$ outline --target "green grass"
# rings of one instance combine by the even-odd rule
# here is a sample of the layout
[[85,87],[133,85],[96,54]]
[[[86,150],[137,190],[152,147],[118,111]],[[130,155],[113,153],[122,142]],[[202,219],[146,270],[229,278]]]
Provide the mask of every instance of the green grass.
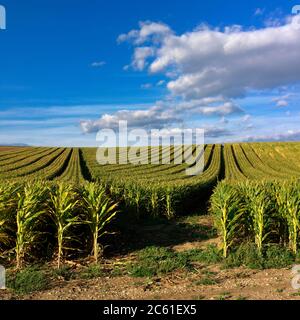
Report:
[[104,273],[100,265],[98,264],[91,264],[83,271],[79,275],[81,279],[89,279],[98,278],[104,275]]
[[233,268],[237,267],[244,266],[251,269],[262,269],[279,268],[283,268],[291,266],[295,261],[294,256],[290,250],[284,247],[277,245],[268,245],[263,248],[263,255],[259,254],[259,253],[254,243],[246,243],[240,245],[236,250],[232,252],[229,256],[224,262],[224,268]]
[[222,259],[216,247],[214,246],[208,246],[207,249],[196,249],[179,252],[175,252],[169,248],[152,246],[139,251],[137,255],[137,261],[128,265],[127,268],[127,272],[134,277],[151,277],[166,274],[179,269],[191,270],[195,262],[207,264],[219,263]]
[[137,262],[129,264],[127,268],[129,275],[136,277],[151,277],[168,273],[178,269],[182,269],[190,267],[190,262],[186,255],[176,253],[168,248],[151,246],[144,249],[139,252],[137,256]]
[[14,274],[8,275],[7,283],[7,287],[14,290],[15,293],[20,294],[29,294],[37,291],[41,291],[47,289],[49,285],[50,281],[46,274],[39,270],[33,267],[29,267],[19,272]]
[[69,266],[63,265],[65,266],[62,266],[58,269],[56,269],[52,270],[52,276],[55,278],[64,279],[62,280],[68,281],[74,278],[75,276],[75,274],[71,267]]
[[216,280],[212,278],[207,276],[208,277],[205,277],[201,279],[196,281],[195,284],[196,285],[213,285],[217,284],[217,281]]

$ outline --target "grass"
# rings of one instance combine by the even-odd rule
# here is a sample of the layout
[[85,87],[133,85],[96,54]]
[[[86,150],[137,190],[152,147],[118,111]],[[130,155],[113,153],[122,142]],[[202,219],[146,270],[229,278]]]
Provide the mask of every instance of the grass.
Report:
[[134,277],[151,277],[168,273],[178,269],[182,269],[190,267],[190,262],[185,255],[176,253],[170,249],[162,247],[157,247],[151,246],[144,249],[139,252],[137,256],[137,262],[129,264],[127,267],[127,270],[130,275]]
[[74,272],[70,266],[63,265],[58,269],[56,269],[52,270],[52,276],[55,278],[64,279],[62,280],[68,281],[74,278],[75,276]]
[[224,268],[233,268],[243,266],[247,267],[251,269],[260,269],[283,268],[288,267],[292,265],[295,261],[295,257],[289,249],[274,244],[272,245],[268,245],[263,247],[263,254],[260,253],[254,243],[246,243],[240,245],[237,250],[232,252],[229,256],[224,262]]
[[213,278],[206,276],[208,277],[205,277],[201,279],[196,281],[195,284],[196,285],[213,285],[217,284],[217,281],[215,279],[211,279]]
[[232,296],[230,292],[225,292],[221,293],[218,297],[217,295],[216,300],[229,300]]
[[47,289],[49,285],[50,281],[48,277],[47,277],[45,273],[33,267],[29,267],[17,273],[8,275],[7,283],[7,287],[14,290],[15,293],[20,294],[29,294],[37,291],[41,291]]
[[191,270],[194,262],[199,262],[207,264],[217,263],[223,260],[215,246],[208,246],[206,250],[194,249],[181,252],[175,252],[169,248],[152,246],[139,251],[137,255],[137,261],[128,265],[127,270],[129,274],[134,277],[151,277],[166,274],[179,269]]
[[89,279],[98,278],[102,276],[103,276],[104,273],[100,265],[98,264],[90,264],[82,273],[81,271],[80,275],[79,275],[81,279]]
[[223,259],[218,248],[214,245],[209,245],[204,249],[194,249],[183,252],[182,254],[186,255],[189,260],[189,261],[207,264],[215,264],[219,263],[223,261]]

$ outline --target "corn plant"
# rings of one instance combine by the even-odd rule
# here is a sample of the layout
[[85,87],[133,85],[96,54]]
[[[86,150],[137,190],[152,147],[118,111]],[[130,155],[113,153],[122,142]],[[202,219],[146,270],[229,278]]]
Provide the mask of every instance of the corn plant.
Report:
[[107,224],[113,219],[117,212],[117,204],[112,202],[106,193],[105,189],[100,185],[93,183],[87,183],[83,188],[82,196],[84,205],[84,209],[86,213],[87,219],[87,223],[89,226],[92,235],[93,243],[93,248],[92,252],[96,263],[98,262],[99,252],[99,246],[98,241],[101,236],[105,233],[104,229]]
[[57,185],[51,188],[50,193],[49,213],[51,218],[54,223],[56,230],[57,235],[58,255],[57,266],[59,270],[61,264],[61,260],[63,256],[66,241],[72,239],[68,234],[70,228],[75,225],[80,223],[79,220],[79,216],[75,214],[75,209],[78,202],[76,199],[76,193],[71,185],[63,183],[58,183]]
[[168,219],[170,219],[174,217],[173,201],[172,196],[173,196],[171,188],[167,188],[166,194],[165,197],[165,212]]
[[268,189],[266,184],[261,184],[257,183],[253,184],[247,183],[244,186],[244,192],[246,203],[246,210],[250,215],[252,227],[254,234],[255,242],[259,254],[263,254],[262,253],[263,244],[271,232],[268,230],[270,226],[272,206],[272,202],[269,194],[268,193]]
[[45,188],[42,183],[32,183],[28,182],[30,183],[25,184],[24,189],[17,193],[18,197],[17,209],[16,216],[16,248],[15,246],[17,264],[17,268],[21,268],[24,261],[25,254],[27,253],[27,248],[33,245],[37,241],[37,237],[40,235],[36,227],[40,216],[44,213],[43,202],[44,204]]
[[9,237],[7,233],[5,231],[5,225],[6,221],[0,217],[0,249],[2,244],[3,245],[4,245],[8,243],[9,241]]
[[15,221],[14,212],[16,207],[17,199],[17,192],[20,187],[13,183],[1,183],[0,186],[0,249],[4,245],[9,244],[12,240],[8,233],[8,231],[12,229]]
[[300,200],[299,189],[295,183],[286,183],[281,186],[278,186],[278,189],[276,193],[277,207],[281,215],[287,224],[289,242],[289,246],[295,255],[298,249],[297,245],[300,227],[299,218],[300,220]]
[[211,205],[210,210],[214,218],[215,225],[218,230],[222,240],[221,245],[222,253],[224,258],[227,258],[229,248],[231,247],[237,235],[237,231],[243,211],[238,194],[235,189],[231,186],[223,183],[219,184],[211,198]]
[[159,203],[160,201],[158,193],[156,189],[154,188],[152,188],[152,191],[150,188],[150,206],[149,211],[155,216],[157,216],[159,208]]

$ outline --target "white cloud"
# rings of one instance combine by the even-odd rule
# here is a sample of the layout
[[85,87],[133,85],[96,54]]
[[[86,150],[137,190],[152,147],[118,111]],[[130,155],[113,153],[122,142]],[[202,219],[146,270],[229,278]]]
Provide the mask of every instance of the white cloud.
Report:
[[289,105],[288,101],[284,100],[281,100],[277,101],[277,102],[276,106],[279,107],[287,107]]
[[254,136],[249,137],[245,140],[250,141],[300,141],[300,131],[298,130],[288,130],[284,133],[274,134],[270,135]]
[[147,63],[146,62],[147,58],[153,56],[154,52],[153,48],[149,47],[140,47],[135,49],[134,56],[132,64],[133,68],[141,71],[142,70],[146,67]]
[[97,68],[104,66],[106,63],[105,61],[96,61],[92,63],[91,62],[91,66]]
[[254,13],[255,16],[259,16],[263,15],[265,10],[261,8],[257,8]]
[[162,80],[158,81],[156,85],[159,86],[163,86],[164,85],[166,81],[165,80]]
[[196,112],[203,115],[217,115],[223,117],[228,115],[235,114],[243,113],[243,110],[237,105],[232,102],[225,102],[224,104],[216,106],[208,106],[199,108]]
[[109,128],[116,129],[119,127],[119,121],[127,121],[129,127],[142,127],[157,128],[161,128],[168,124],[176,122],[180,122],[182,121],[171,112],[166,111],[160,106],[155,105],[146,110],[122,110],[118,111],[113,114],[103,114],[99,120],[91,121],[93,120],[80,121],[81,128],[84,133],[89,133],[96,132],[101,129],[105,128]]
[[165,24],[148,21],[144,22],[140,22],[139,25],[139,30],[131,30],[129,33],[120,35],[117,40],[120,43],[126,41],[133,41],[133,43],[138,45],[139,44],[143,43],[151,38],[153,38],[153,40],[157,40],[161,37],[171,34],[173,34],[172,33],[171,29]]
[[152,84],[150,83],[144,83],[146,84],[142,84],[141,87],[143,89],[148,89],[152,88]]
[[252,117],[248,114],[247,114],[242,118],[242,122],[249,122],[251,118]]
[[[144,32],[152,23],[142,24],[140,30],[128,33],[125,39],[132,40],[136,47],[132,65],[141,70],[147,67],[151,73],[163,72],[167,75],[171,73],[176,78],[169,80],[168,89],[175,95],[179,95],[186,99],[209,97],[220,95],[226,98],[233,98],[245,95],[250,90],[265,90],[295,83],[300,81],[300,61],[299,57],[300,47],[300,29],[296,27],[300,20],[299,15],[291,18],[283,25],[264,28],[256,30],[243,30],[239,27],[226,27],[223,31],[205,26],[181,35],[175,35],[165,24],[151,28],[151,32]],[[141,46],[146,40],[148,44],[147,53],[140,53]]]
[[240,115],[244,112],[239,106],[230,101],[226,101],[220,104],[216,104],[216,102],[221,102],[220,98],[211,99],[206,99],[194,100],[189,102],[177,101],[159,101],[153,106],[145,110],[140,109],[138,110],[122,110],[114,113],[102,115],[99,120],[89,120],[81,121],[81,128],[84,133],[96,132],[101,129],[108,128],[116,129],[119,125],[119,121],[127,121],[129,127],[163,128],[178,123],[182,123],[186,117],[194,115],[211,116],[215,116],[222,117],[234,114]]
[[[222,30],[209,27],[204,25],[192,31],[177,35],[166,24],[150,22],[140,23],[140,28],[119,36],[118,41],[130,41],[134,46],[134,52],[130,66],[138,71],[147,70],[150,74],[161,73],[170,80],[157,82],[156,87],[166,84],[170,94],[163,99],[147,109],[131,110],[123,110],[112,113],[105,113],[97,120],[81,121],[81,127],[84,133],[95,132],[103,128],[117,128],[120,120],[127,120],[129,127],[164,128],[173,127],[188,120],[197,121],[210,132],[210,137],[230,136],[233,131],[235,136],[241,136],[241,130],[257,129],[257,119],[250,116],[237,104],[235,98],[241,98],[253,91],[257,92],[285,87],[300,82],[300,33],[296,26],[300,21],[300,17],[291,17],[282,23],[259,29],[246,30],[239,26],[228,26]],[[286,129],[282,127],[276,131],[278,137],[284,139],[294,138],[297,133],[293,132],[283,133]],[[290,95],[283,95],[272,100],[279,106],[288,105]],[[272,135],[266,132],[265,125],[260,127],[261,137],[249,137],[249,139],[272,139]],[[212,125],[213,117],[219,117],[217,124]],[[227,118],[232,115],[239,116],[229,122]],[[149,88],[150,84],[145,83],[142,88]],[[221,126],[226,124],[226,130]]]
[[289,101],[291,97],[291,94],[287,94],[279,97],[276,97],[272,99],[272,102],[275,102],[277,107],[287,107],[289,105]]

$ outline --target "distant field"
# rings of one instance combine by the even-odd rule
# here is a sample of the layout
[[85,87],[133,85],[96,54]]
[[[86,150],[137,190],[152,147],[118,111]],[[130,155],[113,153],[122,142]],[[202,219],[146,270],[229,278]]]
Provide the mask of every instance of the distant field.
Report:
[[[213,183],[220,179],[239,180],[286,179],[300,176],[300,143],[242,143],[244,144],[205,145],[204,161],[205,167],[204,173],[198,176],[186,176],[185,171],[187,164],[174,164],[175,156],[171,152],[171,164],[167,165],[163,164],[125,165],[120,164],[112,165],[99,165],[96,160],[96,148],[58,148],[36,147],[0,147],[0,179],[41,179],[52,180],[56,179],[73,182],[81,182],[87,179],[112,181],[119,180],[144,184],[166,184],[170,186],[186,185],[204,183]],[[159,153],[160,161],[167,149],[163,148],[156,148],[155,153]],[[141,151],[141,159],[145,159],[148,155],[144,147]]]

